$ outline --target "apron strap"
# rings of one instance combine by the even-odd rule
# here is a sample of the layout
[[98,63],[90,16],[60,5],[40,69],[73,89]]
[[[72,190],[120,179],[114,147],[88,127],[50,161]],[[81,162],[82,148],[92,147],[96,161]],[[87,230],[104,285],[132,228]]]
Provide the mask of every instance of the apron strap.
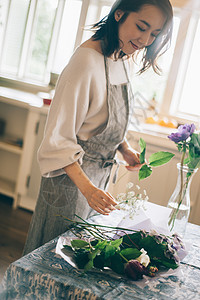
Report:
[[[108,83],[110,83],[109,70],[107,57],[105,55],[104,57],[105,72],[106,76],[107,87],[108,89]],[[123,59],[122,57],[122,60],[123,66],[127,80],[128,83],[130,83],[130,79],[128,74],[127,69],[125,65],[125,61]]]
[[108,57],[104,56],[104,62],[105,68],[106,82],[107,94],[108,96],[108,91],[110,80],[109,76],[108,63],[107,58]]
[[127,79],[128,83],[130,83],[130,79],[128,73],[127,68],[126,68],[124,59],[122,58],[123,65],[124,69]]

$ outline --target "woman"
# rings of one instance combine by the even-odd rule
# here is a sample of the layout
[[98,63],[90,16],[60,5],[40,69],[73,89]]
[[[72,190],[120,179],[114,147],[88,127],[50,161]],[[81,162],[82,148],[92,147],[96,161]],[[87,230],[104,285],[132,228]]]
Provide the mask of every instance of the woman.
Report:
[[172,21],[172,9],[168,0],[121,0],[115,2],[108,16],[93,26],[95,33],[91,38],[78,47],[60,77],[56,87],[55,96],[52,103],[48,118],[43,141],[39,150],[38,157],[42,175],[43,175],[37,204],[30,228],[24,251],[24,255],[67,230],[66,225],[62,218],[55,216],[61,214],[73,220],[76,214],[85,219],[96,212],[107,215],[115,208],[116,203],[113,197],[106,190],[117,149],[121,153],[129,170],[137,170],[140,165],[139,154],[131,148],[125,140],[125,136],[132,112],[133,99],[125,64],[135,54],[140,50],[144,51],[142,72],[152,66],[155,72],[159,71],[156,61],[159,54],[166,49],[171,39]]

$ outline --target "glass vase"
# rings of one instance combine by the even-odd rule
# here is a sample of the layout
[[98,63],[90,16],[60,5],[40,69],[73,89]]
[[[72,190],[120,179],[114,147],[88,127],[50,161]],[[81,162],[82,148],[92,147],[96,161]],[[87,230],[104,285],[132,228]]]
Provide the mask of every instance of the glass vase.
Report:
[[169,223],[168,221],[169,228],[172,233],[177,233],[181,236],[183,237],[185,233],[186,227],[188,220],[190,212],[190,187],[192,180],[194,174],[196,173],[197,169],[191,169],[186,166],[179,163],[177,164],[178,174],[177,183],[174,191],[169,200],[167,207],[172,208],[171,212],[169,216]]

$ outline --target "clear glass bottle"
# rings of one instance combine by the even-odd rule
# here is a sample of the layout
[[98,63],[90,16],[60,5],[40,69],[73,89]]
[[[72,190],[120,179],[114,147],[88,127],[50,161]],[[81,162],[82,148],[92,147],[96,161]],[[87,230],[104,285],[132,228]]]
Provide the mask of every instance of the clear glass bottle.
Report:
[[182,167],[180,163],[177,164],[178,174],[177,183],[175,189],[170,198],[167,207],[171,208],[172,209],[171,213],[169,217],[169,223],[168,221],[169,228],[172,233],[175,232],[182,236],[183,237],[185,233],[186,227],[188,220],[190,212],[190,187],[192,180],[193,175],[197,172],[198,169],[191,169],[184,165]]

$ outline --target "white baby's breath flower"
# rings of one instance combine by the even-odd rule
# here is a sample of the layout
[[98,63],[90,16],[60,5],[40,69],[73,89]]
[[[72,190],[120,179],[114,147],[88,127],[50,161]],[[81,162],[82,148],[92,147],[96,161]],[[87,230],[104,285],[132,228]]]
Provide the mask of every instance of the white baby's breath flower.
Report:
[[[126,193],[119,193],[116,198],[118,205],[117,204],[116,208],[126,211],[128,211],[128,214],[131,219],[133,219],[133,216],[141,209],[146,209],[145,204],[148,199],[149,199],[147,195],[146,190],[139,194],[138,192],[136,193],[132,190],[129,189],[134,186],[134,184],[130,182],[126,185]],[[135,186],[137,190],[140,190],[140,187],[137,185]]]
[[153,229],[151,229],[149,233],[149,236],[153,236],[158,235],[157,231]]
[[117,195],[117,201],[120,202],[124,201],[126,197],[126,194],[125,193],[121,193]]
[[132,182],[128,182],[130,183],[127,183],[126,187],[127,189],[131,189],[134,185]]
[[118,203],[115,207],[117,209],[121,209],[121,207]]
[[135,192],[134,191],[130,191],[126,194],[129,195],[127,196],[131,198],[135,196]]

